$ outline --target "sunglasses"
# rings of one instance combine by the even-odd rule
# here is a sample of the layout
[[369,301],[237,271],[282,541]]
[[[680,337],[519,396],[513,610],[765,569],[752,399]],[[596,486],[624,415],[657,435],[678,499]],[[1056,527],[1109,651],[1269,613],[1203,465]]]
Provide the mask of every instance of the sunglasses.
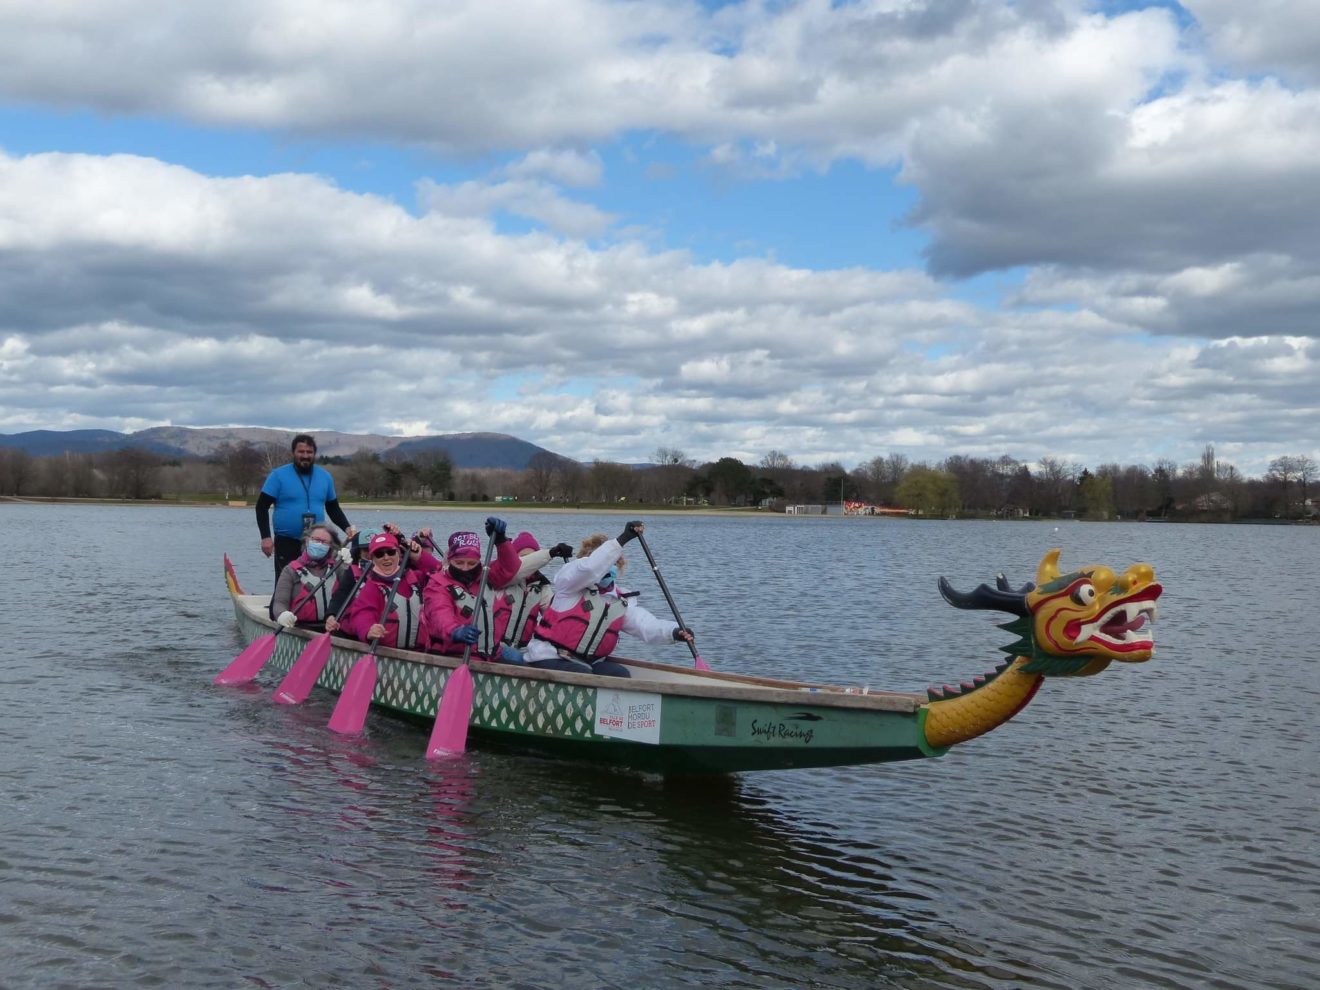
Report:
[[397,556],[399,552],[397,549],[382,549],[372,553],[371,555],[373,559],[377,559],[389,556]]

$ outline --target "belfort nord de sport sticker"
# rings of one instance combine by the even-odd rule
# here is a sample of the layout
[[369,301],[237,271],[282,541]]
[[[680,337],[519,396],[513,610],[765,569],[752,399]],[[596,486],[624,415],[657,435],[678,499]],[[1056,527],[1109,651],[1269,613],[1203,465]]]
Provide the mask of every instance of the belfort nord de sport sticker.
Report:
[[622,691],[597,687],[595,709],[596,715],[594,727],[596,734],[650,744],[658,744],[660,739],[661,705],[661,696],[657,694]]

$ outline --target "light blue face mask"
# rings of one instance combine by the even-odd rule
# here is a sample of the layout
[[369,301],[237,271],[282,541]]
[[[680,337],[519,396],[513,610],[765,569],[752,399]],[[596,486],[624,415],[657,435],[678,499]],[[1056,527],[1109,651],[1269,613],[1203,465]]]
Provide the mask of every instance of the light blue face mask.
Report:
[[316,560],[323,560],[327,555],[330,548],[328,544],[318,541],[309,541],[306,548],[306,552],[309,559]]
[[612,566],[600,579],[598,583],[600,587],[607,588],[614,586],[617,576],[617,566]]

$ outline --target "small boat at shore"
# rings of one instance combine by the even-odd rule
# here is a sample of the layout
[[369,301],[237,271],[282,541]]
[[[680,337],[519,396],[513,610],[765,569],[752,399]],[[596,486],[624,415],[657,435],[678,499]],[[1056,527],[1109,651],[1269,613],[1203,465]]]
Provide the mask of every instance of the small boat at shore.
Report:
[[[1161,589],[1149,564],[1135,564],[1120,575],[1101,565],[1061,574],[1055,549],[1042,560],[1035,582],[1014,590],[1001,575],[993,588],[983,584],[971,593],[958,593],[941,577],[940,592],[956,608],[1005,610],[1016,618],[1000,626],[1018,638],[1002,651],[1010,656],[984,675],[958,685],[929,689],[925,694],[869,690],[696,669],[615,657],[631,671],[627,679],[471,661],[473,701],[469,726],[474,742],[507,742],[559,756],[595,761],[660,773],[714,773],[866,764],[942,756],[950,747],[996,728],[1025,707],[1047,677],[1095,675],[1115,660],[1138,663],[1150,658],[1154,645],[1149,628]],[[379,673],[370,704],[401,716],[434,721],[447,681],[462,662],[456,657],[379,647],[374,652]],[[279,629],[268,615],[269,596],[245,594],[227,556],[224,570],[240,634],[248,644]],[[371,651],[367,644],[336,637],[315,685],[340,693],[355,663]],[[295,627],[277,636],[265,670],[287,673],[316,633]]]

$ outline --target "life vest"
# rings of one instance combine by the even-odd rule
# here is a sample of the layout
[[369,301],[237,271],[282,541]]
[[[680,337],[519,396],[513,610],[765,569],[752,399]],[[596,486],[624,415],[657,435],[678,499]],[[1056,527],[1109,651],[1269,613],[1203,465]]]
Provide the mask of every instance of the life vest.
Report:
[[[421,597],[417,592],[415,581],[408,573],[400,581],[387,615],[380,621],[386,630],[381,642],[385,645],[403,649],[413,649],[417,643],[422,614]],[[379,587],[383,600],[389,599],[389,587],[393,582],[393,576],[387,581],[374,578],[367,578]]]
[[597,587],[593,586],[582,593],[581,597],[570,608],[560,611],[548,605],[542,608],[535,632],[536,637],[551,643],[578,658],[590,661],[609,656],[616,645],[621,628],[627,617],[627,603],[614,594],[602,595]]
[[[327,562],[325,566],[319,570],[312,569],[306,557],[300,556],[288,565],[295,573],[298,585],[291,597],[291,605],[296,605],[295,615],[298,622],[309,623],[322,623],[329,613],[331,597],[334,589],[335,582],[331,580],[322,581],[334,566],[333,562]],[[319,583],[320,588],[313,593]]]
[[521,648],[529,642],[541,613],[553,598],[553,589],[549,579],[537,572],[524,581],[503,589],[501,593],[509,608],[510,617],[501,642]]
[[478,639],[472,649],[482,656],[489,657],[495,654],[498,643],[498,637],[502,630],[501,618],[507,619],[509,607],[502,591],[498,591],[487,584],[480,611],[476,607],[476,595],[468,587],[448,576],[444,583],[445,590],[452,598],[456,612],[470,624],[475,625],[478,631]]
[[415,590],[411,585],[405,588],[402,583],[391,605],[389,618],[394,619],[396,625],[395,646],[401,649],[412,649],[417,645],[421,616],[421,595],[411,593]]

